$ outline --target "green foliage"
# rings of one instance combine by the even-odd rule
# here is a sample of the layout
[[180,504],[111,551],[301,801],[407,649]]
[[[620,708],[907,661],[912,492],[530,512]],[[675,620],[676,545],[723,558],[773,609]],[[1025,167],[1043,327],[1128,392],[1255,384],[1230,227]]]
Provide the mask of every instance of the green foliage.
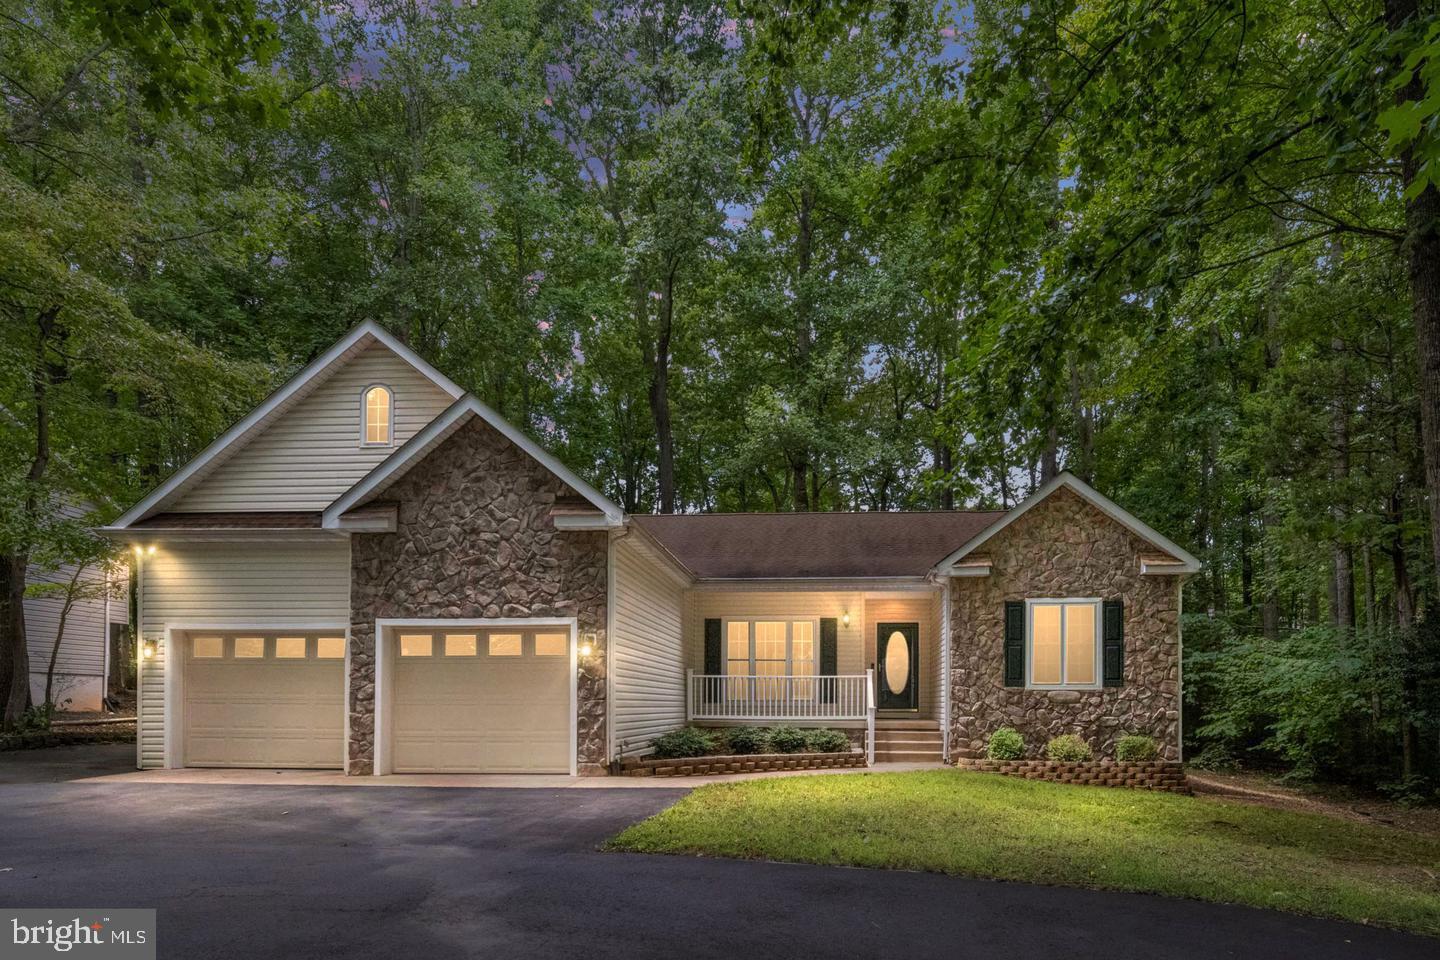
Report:
[[768,752],[770,748],[770,731],[764,728],[744,726],[725,729],[724,734],[728,752],[734,754],[759,754]]
[[851,749],[849,737],[843,731],[831,729],[813,729],[806,731],[806,748],[808,752],[826,753],[847,752]]
[[1126,735],[1117,741],[1115,749],[1115,759],[1122,762],[1144,761],[1155,760],[1159,755],[1158,746],[1152,737],[1144,735]]
[[1378,783],[1401,780],[1400,734],[1405,724],[1432,726],[1440,706],[1440,694],[1433,681],[1440,655],[1433,633],[1428,630],[1401,636],[1391,632],[1339,631],[1326,627],[1311,627],[1271,641],[1230,631],[1213,631],[1187,650],[1187,675],[1201,678],[1185,695],[1200,716],[1192,738],[1206,752],[1219,751],[1254,765],[1282,764],[1300,776]]
[[1065,762],[1078,762],[1091,760],[1093,755],[1090,747],[1081,737],[1075,734],[1064,734],[1051,739],[1046,746],[1046,756],[1051,760]]
[[1021,759],[1025,756],[1026,746],[1023,736],[1013,728],[1003,727],[991,734],[987,747],[987,758],[994,760],[1014,760]]
[[779,753],[796,753],[805,751],[809,745],[807,731],[791,726],[778,726],[770,730],[770,744],[773,751]]
[[59,708],[57,704],[49,703],[36,704],[25,710],[19,719],[12,727],[10,731],[16,734],[22,734],[48,731]]
[[698,727],[686,726],[663,734],[652,741],[653,756],[658,759],[698,757],[711,753],[716,749],[716,737],[709,731]]

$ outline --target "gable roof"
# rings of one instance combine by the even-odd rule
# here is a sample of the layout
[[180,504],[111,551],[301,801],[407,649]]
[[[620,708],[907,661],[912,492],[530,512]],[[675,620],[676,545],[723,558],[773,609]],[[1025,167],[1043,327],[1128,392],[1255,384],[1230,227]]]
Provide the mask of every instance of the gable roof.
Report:
[[364,321],[356,326],[335,344],[288,380],[250,413],[235,424],[117,520],[109,529],[127,529],[148,515],[173,503],[185,492],[316,388],[349,359],[378,342],[385,346],[452,397],[460,398],[465,392],[403,343],[374,321]]
[[1001,511],[873,512],[846,513],[686,514],[632,516],[632,520],[699,579],[843,579],[924,578],[957,542],[968,540],[1002,515]]
[[341,516],[379,497],[427,455],[472,419],[479,418],[492,427],[571,488],[603,514],[605,526],[620,526],[624,520],[623,510],[582,479],[547,451],[474,396],[465,394],[349,489],[323,512],[322,526],[330,529],[339,528]]
[[1135,534],[1172,558],[1174,562],[1166,562],[1151,558],[1148,572],[1168,574],[1185,574],[1199,572],[1200,564],[1197,558],[1089,486],[1067,471],[1059,474],[1044,484],[1022,502],[973,535],[937,565],[937,572],[943,575],[953,574],[960,561],[1062,487],[1068,489]]

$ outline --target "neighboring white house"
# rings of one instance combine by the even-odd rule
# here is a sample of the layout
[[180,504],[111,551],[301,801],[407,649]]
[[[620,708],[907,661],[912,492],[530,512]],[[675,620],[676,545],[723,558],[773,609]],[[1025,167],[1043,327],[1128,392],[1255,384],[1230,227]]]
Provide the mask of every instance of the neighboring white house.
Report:
[[[63,589],[25,598],[24,607],[32,702],[43,703],[50,658],[57,653],[51,695],[58,708],[69,711],[100,711],[107,693],[116,631],[125,631],[128,621],[128,583],[123,574],[93,566],[80,570],[77,582],[75,565],[68,564],[48,570],[32,566],[27,577],[29,584],[55,584]],[[64,633],[57,652],[55,646],[65,600],[64,588],[75,582],[80,589],[65,618]],[[66,516],[79,517],[83,511],[73,508],[65,510]]]

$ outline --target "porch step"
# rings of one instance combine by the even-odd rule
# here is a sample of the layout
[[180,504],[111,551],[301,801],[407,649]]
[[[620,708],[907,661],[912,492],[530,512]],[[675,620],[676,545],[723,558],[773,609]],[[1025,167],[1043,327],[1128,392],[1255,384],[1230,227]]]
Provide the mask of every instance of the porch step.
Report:
[[884,730],[912,730],[939,731],[939,720],[913,719],[897,719],[876,717],[875,724],[877,732]]
[[875,763],[938,763],[944,758],[938,744],[934,750],[903,750],[883,749],[877,744],[875,758]]
[[943,756],[943,744],[942,735],[937,721],[891,721],[882,727],[883,721],[877,720],[875,732],[875,762],[880,763],[892,762],[903,763],[924,763],[939,762]]

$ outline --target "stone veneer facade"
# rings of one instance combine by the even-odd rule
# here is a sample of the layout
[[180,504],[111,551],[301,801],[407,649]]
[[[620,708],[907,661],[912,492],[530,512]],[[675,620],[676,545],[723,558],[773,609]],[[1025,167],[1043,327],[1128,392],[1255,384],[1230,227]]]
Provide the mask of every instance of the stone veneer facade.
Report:
[[[1047,740],[1062,733],[1077,733],[1089,743],[1097,758],[1113,758],[1115,740],[1127,734],[1146,734],[1157,740],[1164,760],[1180,760],[1180,578],[1172,575],[1140,575],[1140,557],[1163,553],[1063,486],[1017,519],[979,549],[992,563],[989,576],[952,579],[951,720],[949,734],[952,758],[983,758],[990,733],[1003,726],[1015,727],[1025,738],[1030,756],[1041,756]],[[1045,691],[1003,685],[1003,622],[1005,601],[1065,597],[1095,597],[1125,601],[1125,660],[1122,686],[1093,690]]]
[[572,489],[478,417],[465,425],[409,470],[383,497],[398,504],[397,531],[386,534],[357,534],[352,537],[348,774],[368,774],[374,770],[375,620],[394,618],[578,618],[578,632],[595,634],[595,651],[579,667],[577,760],[580,774],[604,773],[606,760],[606,651],[608,534],[603,531],[556,531],[550,515],[556,499],[578,496]]

